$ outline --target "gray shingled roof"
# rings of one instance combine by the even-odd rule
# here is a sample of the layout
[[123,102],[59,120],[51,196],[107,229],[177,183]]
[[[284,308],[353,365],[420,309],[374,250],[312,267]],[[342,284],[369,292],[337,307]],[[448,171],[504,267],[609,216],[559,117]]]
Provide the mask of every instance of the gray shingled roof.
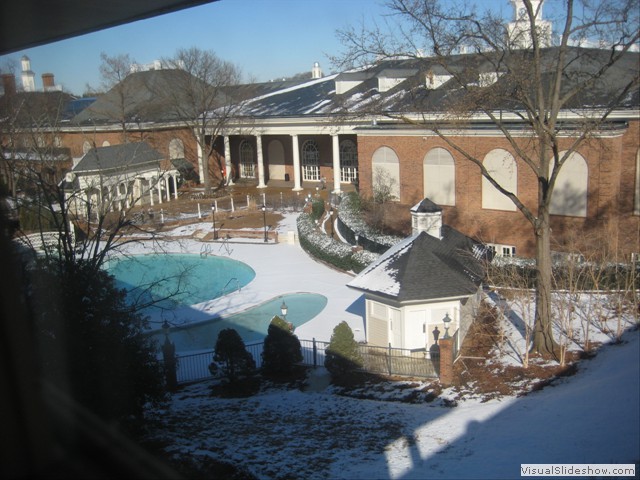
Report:
[[130,169],[134,167],[148,164],[157,163],[163,158],[162,155],[152,148],[145,142],[137,142],[103,147],[93,148],[87,152],[73,169],[76,172],[107,171],[125,168]]
[[[88,107],[71,119],[71,124],[92,124],[117,123],[124,118],[128,121],[157,122],[182,120],[180,112],[190,112],[189,108],[192,104],[186,95],[184,85],[198,80],[181,70],[171,69],[163,69],[131,73],[121,82],[102,95]],[[178,108],[179,103],[184,101],[185,108]],[[190,120],[196,118],[201,112],[197,112]],[[170,95],[163,94],[170,91]]]
[[473,243],[470,239],[451,227],[444,226],[441,240],[424,232],[409,238],[392,248],[350,282],[348,286],[355,289],[391,298],[399,302],[425,301],[470,295],[476,291],[483,277],[482,265],[472,255]]

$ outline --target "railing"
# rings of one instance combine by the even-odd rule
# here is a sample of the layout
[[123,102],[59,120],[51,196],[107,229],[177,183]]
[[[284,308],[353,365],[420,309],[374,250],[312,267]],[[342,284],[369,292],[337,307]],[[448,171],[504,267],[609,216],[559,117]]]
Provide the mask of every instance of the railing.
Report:
[[[427,378],[437,378],[439,373],[439,358],[433,355],[428,359],[425,351],[415,351],[397,348],[359,345],[360,353],[363,359],[363,371],[376,374],[405,376]],[[213,351],[182,356],[178,355],[177,380],[179,384],[202,380],[210,377],[209,366],[213,358]],[[324,366],[326,351],[330,343],[314,340],[300,340],[303,359],[301,363],[307,366]],[[264,341],[245,345],[246,349],[253,357],[258,368],[262,367],[262,356]]]

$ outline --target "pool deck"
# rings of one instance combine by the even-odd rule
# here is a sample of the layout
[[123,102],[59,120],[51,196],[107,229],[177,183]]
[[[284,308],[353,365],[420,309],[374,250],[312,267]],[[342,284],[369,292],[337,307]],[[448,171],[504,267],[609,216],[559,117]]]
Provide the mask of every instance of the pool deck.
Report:
[[[356,340],[364,340],[364,301],[360,293],[345,286],[354,276],[334,269],[312,259],[298,244],[265,242],[255,239],[234,239],[230,241],[202,241],[209,236],[202,236],[202,223],[197,229],[186,226],[179,227],[165,236],[165,240],[150,242],[140,242],[127,247],[127,252],[140,254],[157,252],[202,254],[223,256],[244,262],[253,268],[256,273],[255,279],[240,290],[222,297],[188,307],[184,307],[149,318],[155,325],[165,319],[174,325],[204,321],[218,315],[228,315],[242,311],[284,294],[300,292],[318,293],[327,297],[328,303],[324,310],[313,319],[297,328],[295,332],[300,339],[329,341],[334,327],[342,321],[347,321],[354,333]],[[287,214],[277,228],[281,240],[288,237],[290,231],[295,231],[295,221],[297,214]]]

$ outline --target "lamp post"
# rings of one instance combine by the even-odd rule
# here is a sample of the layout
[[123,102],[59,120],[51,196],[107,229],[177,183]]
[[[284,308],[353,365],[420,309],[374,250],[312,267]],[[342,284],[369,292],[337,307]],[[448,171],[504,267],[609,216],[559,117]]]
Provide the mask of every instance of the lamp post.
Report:
[[283,319],[287,324],[290,331],[293,332],[294,328],[292,323],[286,321],[286,316],[288,311],[288,307],[284,301],[284,299],[280,308],[282,316],[283,316]]
[[445,326],[445,335],[444,333],[443,339],[447,339],[451,338],[449,334],[449,325],[451,322],[452,321],[448,314],[449,313],[446,313],[444,319],[443,317],[443,322]]
[[330,218],[331,228],[331,234],[332,240],[334,237],[334,231],[333,214],[333,210],[330,210],[329,214]]
[[215,204],[213,204],[211,205],[212,215],[212,220],[213,234],[214,240],[217,239],[215,224],[215,214],[216,208]]
[[169,391],[174,391],[177,387],[176,356],[175,355],[175,345],[171,342],[169,338],[170,326],[166,319],[164,320],[162,326],[163,333],[165,334],[165,340],[162,349],[165,371],[166,386]]
[[265,243],[268,242],[267,232],[266,219],[266,205],[263,204],[261,207],[263,213],[264,233],[264,241]]

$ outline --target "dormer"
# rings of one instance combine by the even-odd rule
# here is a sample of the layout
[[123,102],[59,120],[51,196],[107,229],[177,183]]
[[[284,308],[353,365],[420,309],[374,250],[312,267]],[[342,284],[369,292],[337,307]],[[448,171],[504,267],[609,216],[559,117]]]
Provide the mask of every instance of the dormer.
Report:
[[415,75],[418,71],[417,69],[386,69],[377,74],[378,84],[378,92],[386,92],[407,79]]
[[338,95],[343,94],[351,90],[359,85],[365,81],[373,77],[373,72],[363,71],[356,72],[347,72],[339,74],[334,80],[335,84],[336,94]]
[[449,81],[454,76],[449,73],[443,68],[438,66],[435,66],[427,71],[425,74],[425,87],[430,90],[437,89],[445,83]]

